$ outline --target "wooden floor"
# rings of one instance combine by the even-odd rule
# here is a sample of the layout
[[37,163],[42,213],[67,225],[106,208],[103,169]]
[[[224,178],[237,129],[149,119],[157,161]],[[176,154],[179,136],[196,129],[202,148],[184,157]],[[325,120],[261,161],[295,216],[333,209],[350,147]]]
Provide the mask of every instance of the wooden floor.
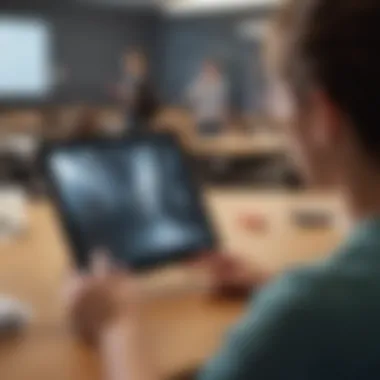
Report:
[[[2,341],[0,345],[0,378],[6,380],[27,380],[31,379],[48,380],[98,380],[99,373],[98,362],[95,355],[77,342],[68,329],[61,304],[60,290],[68,268],[69,253],[51,207],[47,199],[28,203],[29,230],[25,235],[7,243],[0,243],[0,292],[20,299],[33,306],[35,316],[31,327],[22,335],[10,341]],[[210,190],[205,195],[210,212],[219,233],[222,247],[243,256],[250,265],[271,270],[276,273],[280,273],[290,267],[325,257],[341,240],[345,232],[344,218],[339,200],[332,196],[317,194],[289,195],[278,193],[267,194]],[[231,324],[235,322],[244,310],[245,304],[239,301],[213,299],[209,294],[191,290],[191,284],[202,280],[202,275],[180,265],[142,278],[148,289],[162,288],[161,292],[155,293],[147,307],[147,327],[151,332],[152,341],[162,372],[168,376],[200,365],[212,355],[223,340],[223,336]],[[334,227],[326,230],[306,231],[300,229],[290,223],[292,210],[311,205],[332,211],[334,217]],[[238,223],[239,216],[248,212],[260,213],[268,218],[269,230],[261,232],[245,231]]]

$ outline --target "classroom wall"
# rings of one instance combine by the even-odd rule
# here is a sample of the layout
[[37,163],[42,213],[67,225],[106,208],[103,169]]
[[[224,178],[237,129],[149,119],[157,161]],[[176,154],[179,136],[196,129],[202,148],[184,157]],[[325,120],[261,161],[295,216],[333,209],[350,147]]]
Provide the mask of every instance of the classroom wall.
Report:
[[113,103],[109,88],[120,79],[120,56],[126,48],[138,45],[144,48],[150,57],[152,76],[156,83],[163,100],[170,104],[181,104],[184,90],[196,74],[204,58],[211,56],[223,63],[230,83],[232,108],[238,111],[261,111],[263,103],[265,82],[260,54],[260,44],[251,40],[242,38],[238,31],[238,26],[244,21],[263,20],[271,11],[267,9],[262,9],[251,12],[223,15],[171,18],[147,9],[141,11],[111,7],[82,5],[76,0],[1,0],[0,5],[0,16],[9,15],[23,16],[28,15],[36,15],[47,21],[51,25],[52,33],[54,63],[60,75],[54,91],[49,101],[57,104],[76,102]]
[[32,3],[25,0],[15,0],[11,2],[0,4],[0,16],[37,16],[48,22],[52,32],[53,60],[58,73],[57,82],[54,92],[48,101],[60,103],[83,101],[92,102],[105,102],[112,101],[108,87],[117,82],[120,77],[120,58],[124,50],[129,47],[140,46],[147,51],[149,55],[153,54],[157,32],[158,15],[151,11],[132,11],[100,7],[87,7],[72,3],[53,0],[49,2],[40,0]]
[[258,110],[262,108],[265,82],[260,54],[261,44],[251,39],[245,39],[239,32],[239,25],[244,21],[259,21],[268,16],[269,10],[265,9],[257,11],[240,14],[207,16],[167,19],[164,24],[161,38],[163,67],[162,77],[160,81],[163,93],[168,102],[177,103],[182,97],[184,89],[196,74],[203,59],[210,56],[214,57],[223,63],[230,82],[233,108],[240,110]]
[[68,68],[68,77],[67,82],[61,85],[58,96],[67,99],[75,97],[86,98],[93,100],[109,99],[107,87],[118,82],[120,78],[120,58],[127,47],[141,46],[149,55],[153,55],[152,50],[154,45],[156,18],[150,14],[130,14],[110,11],[106,12],[91,12],[61,15],[57,20],[57,37],[58,61],[63,63],[63,66]]

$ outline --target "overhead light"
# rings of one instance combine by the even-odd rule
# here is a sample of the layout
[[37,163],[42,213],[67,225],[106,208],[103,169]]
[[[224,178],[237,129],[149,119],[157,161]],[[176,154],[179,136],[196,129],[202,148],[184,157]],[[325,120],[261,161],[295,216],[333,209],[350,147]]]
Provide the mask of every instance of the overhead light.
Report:
[[175,15],[188,14],[193,14],[226,11],[235,11],[243,9],[259,7],[270,7],[279,5],[282,0],[169,0],[164,3],[164,9],[167,13]]

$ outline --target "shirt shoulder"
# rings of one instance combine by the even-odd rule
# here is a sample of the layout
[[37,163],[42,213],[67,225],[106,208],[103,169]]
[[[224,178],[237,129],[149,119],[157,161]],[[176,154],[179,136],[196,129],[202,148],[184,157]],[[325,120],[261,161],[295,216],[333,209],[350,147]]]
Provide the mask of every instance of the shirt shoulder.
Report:
[[321,336],[320,331],[324,318],[319,306],[319,292],[323,285],[323,271],[312,269],[305,269],[291,272],[284,275],[268,286],[256,296],[252,300],[245,316],[228,335],[227,342],[219,353],[205,368],[200,377],[203,380],[234,380],[251,378],[257,380],[266,379],[264,380],[290,378],[294,379],[305,378],[307,372],[306,363],[310,362]]
[[[329,258],[315,265],[298,269],[281,276],[252,299],[245,317],[231,332],[224,346],[216,357],[205,368],[200,377],[203,380],[228,380],[253,379],[257,380],[308,379],[328,378],[327,373],[322,373],[324,366],[320,363],[331,363],[334,357],[336,369],[347,374],[350,370],[348,363],[366,362],[368,352],[378,352],[378,321],[380,317],[380,309],[374,300],[380,298],[380,264],[378,257],[380,246],[380,221],[365,225],[358,231]],[[369,350],[363,351],[365,357],[359,357],[358,350],[347,351],[347,347],[362,347],[372,345]],[[346,334],[348,325],[351,334]]]

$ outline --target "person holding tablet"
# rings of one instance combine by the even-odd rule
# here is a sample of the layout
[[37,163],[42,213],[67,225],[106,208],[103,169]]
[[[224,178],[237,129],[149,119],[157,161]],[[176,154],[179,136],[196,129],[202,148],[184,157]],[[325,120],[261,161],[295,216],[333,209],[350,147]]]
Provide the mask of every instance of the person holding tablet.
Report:
[[[380,120],[378,91],[380,87],[380,56],[378,52],[378,42],[380,19],[380,1],[374,0],[289,0],[281,11],[275,22],[268,47],[268,62],[278,97],[283,100],[280,115],[282,119],[287,119],[288,132],[293,144],[292,153],[308,179],[321,185],[334,187],[345,200],[352,222],[352,229],[348,240],[323,262],[286,273],[265,287],[254,300],[254,306],[232,332],[224,346],[217,355],[200,373],[200,380],[284,380],[351,379],[372,380],[380,378],[380,263]],[[94,260],[94,274],[74,281],[70,299],[74,322],[85,335],[97,339],[108,380],[156,380],[160,377],[148,355],[150,344],[138,315],[138,292],[134,290],[133,278],[125,276],[111,276],[105,258]]]

